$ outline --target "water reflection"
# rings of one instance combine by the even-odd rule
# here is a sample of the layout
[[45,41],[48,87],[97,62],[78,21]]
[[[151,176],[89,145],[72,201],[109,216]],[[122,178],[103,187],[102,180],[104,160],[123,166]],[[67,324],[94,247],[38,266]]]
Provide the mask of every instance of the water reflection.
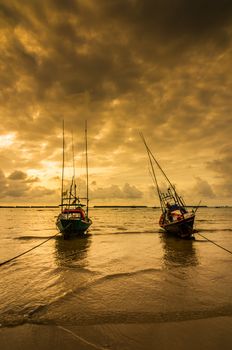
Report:
[[86,259],[87,255],[91,242],[91,235],[87,234],[84,235],[84,236],[69,240],[64,240],[64,238],[60,236],[57,237],[55,247],[56,248],[55,253],[56,261],[59,266],[77,267],[82,267],[86,266],[87,262]]
[[194,244],[194,239],[185,240],[177,238],[174,236],[169,235],[164,233],[163,232],[160,236],[161,241],[164,251],[164,257],[163,255],[164,264],[169,268],[173,266],[184,266],[182,267],[190,266],[194,266],[198,265],[198,260],[195,247]]

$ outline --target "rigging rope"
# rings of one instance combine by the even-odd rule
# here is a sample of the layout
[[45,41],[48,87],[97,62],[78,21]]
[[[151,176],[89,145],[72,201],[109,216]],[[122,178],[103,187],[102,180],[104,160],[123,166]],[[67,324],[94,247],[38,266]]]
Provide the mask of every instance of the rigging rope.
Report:
[[232,251],[229,250],[220,245],[213,241],[209,239],[203,235],[197,232],[198,236],[199,235],[208,241],[212,243],[222,249],[230,253],[231,255],[232,253]]
[[22,256],[33,250],[42,245],[51,239],[55,237],[59,234],[59,232],[55,234],[56,235],[51,236],[47,239],[45,240],[41,243],[37,245],[22,253],[16,256],[1,263],[0,262],[0,266],[2,266]]

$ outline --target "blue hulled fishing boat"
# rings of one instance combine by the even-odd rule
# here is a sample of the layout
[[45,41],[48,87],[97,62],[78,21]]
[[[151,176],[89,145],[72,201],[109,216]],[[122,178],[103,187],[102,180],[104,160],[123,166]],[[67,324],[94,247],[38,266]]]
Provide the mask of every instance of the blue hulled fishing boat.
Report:
[[[68,189],[64,191],[64,182],[65,154],[64,150],[65,146],[64,139],[64,124],[63,127],[63,155],[62,174],[61,197],[61,211],[57,218],[56,225],[60,232],[61,232],[65,239],[77,236],[83,235],[88,229],[92,222],[88,215],[88,206],[89,202],[88,193],[88,164],[87,141],[87,123],[85,126],[86,164],[86,197],[81,198],[77,195],[75,174],[74,153],[73,142],[72,140],[73,158],[73,174],[72,178],[71,183]],[[83,205],[82,201],[87,202]]]

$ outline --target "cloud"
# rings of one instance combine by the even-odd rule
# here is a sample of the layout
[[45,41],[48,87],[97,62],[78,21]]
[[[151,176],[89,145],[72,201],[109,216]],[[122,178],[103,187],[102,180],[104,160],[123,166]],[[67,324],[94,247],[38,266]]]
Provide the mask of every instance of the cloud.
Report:
[[27,178],[27,174],[21,171],[17,170],[16,170],[8,176],[8,179],[13,180],[25,180]]
[[[128,184],[130,183],[125,183],[121,185],[115,184],[107,185],[109,181],[104,181],[104,185],[98,185],[97,181],[93,180],[90,184],[89,193],[90,200],[94,202],[97,200],[116,200],[120,199],[127,200],[139,199],[143,198],[143,191],[142,191],[134,185]],[[78,197],[86,197],[86,180],[84,176],[78,177],[76,181],[77,187],[76,186],[77,192]],[[65,190],[69,188],[70,183],[67,179],[64,184]]]
[[123,188],[123,191],[125,198],[141,198],[143,195],[141,191],[139,190],[134,186],[132,186],[127,183],[126,183]]
[[207,167],[216,174],[216,179],[217,181],[215,185],[215,188],[218,193],[222,197],[230,199],[231,198],[232,188],[232,182],[231,178],[232,168],[232,160],[231,149],[226,147],[226,148],[222,149],[220,159],[216,159],[207,162]]
[[13,171],[7,178],[4,173],[1,169],[0,172],[0,196],[1,200],[13,200],[20,201],[26,204],[27,201],[31,200],[40,202],[44,200],[49,200],[49,196],[56,194],[56,191],[46,188],[42,186],[37,186],[33,185],[38,181],[36,178],[28,177],[26,173],[18,170]]
[[15,170],[8,176],[8,180],[19,181],[23,182],[24,183],[29,183],[38,182],[39,180],[39,178],[37,177],[32,177],[34,176],[29,177],[25,172],[19,170]]
[[4,193],[6,189],[7,185],[6,177],[5,176],[2,170],[0,168],[0,199],[2,195],[3,197],[4,195]]
[[201,198],[203,197],[205,199],[212,199],[216,197],[216,196],[212,188],[209,183],[205,180],[204,180],[199,177],[197,177],[196,180],[196,184],[193,189],[193,193]]
[[134,199],[138,199],[142,198],[143,195],[141,191],[134,186],[127,183],[122,187],[122,188],[117,185],[113,185],[106,187],[98,187],[90,192],[91,197],[93,200],[100,199],[116,199],[114,200],[121,199],[128,199],[126,200]]
[[232,169],[232,159],[231,150],[226,150],[223,155],[220,159],[215,159],[211,161],[208,161],[207,165],[209,169],[213,170],[214,172],[218,174],[218,176],[224,180],[228,181],[231,177]]

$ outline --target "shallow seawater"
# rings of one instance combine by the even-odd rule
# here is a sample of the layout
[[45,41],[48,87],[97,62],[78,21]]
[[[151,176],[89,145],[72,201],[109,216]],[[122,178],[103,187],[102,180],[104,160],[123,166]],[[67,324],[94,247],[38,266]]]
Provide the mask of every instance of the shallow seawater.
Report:
[[[44,244],[13,261],[0,267],[0,323],[2,327],[17,325],[24,323],[68,325],[73,326],[107,324],[139,324],[200,319],[221,316],[232,316],[232,255],[228,252],[208,241],[196,233],[195,240],[183,240],[165,235],[158,227],[159,210],[150,208],[104,209],[90,209],[93,225],[85,237],[69,240],[65,240],[59,235],[51,239]],[[1,236],[0,255],[0,263],[41,243],[46,239],[56,234],[55,217],[59,211],[55,209],[0,209],[1,214],[0,231]],[[203,208],[198,210],[195,226],[199,233],[232,252],[232,208]]]

